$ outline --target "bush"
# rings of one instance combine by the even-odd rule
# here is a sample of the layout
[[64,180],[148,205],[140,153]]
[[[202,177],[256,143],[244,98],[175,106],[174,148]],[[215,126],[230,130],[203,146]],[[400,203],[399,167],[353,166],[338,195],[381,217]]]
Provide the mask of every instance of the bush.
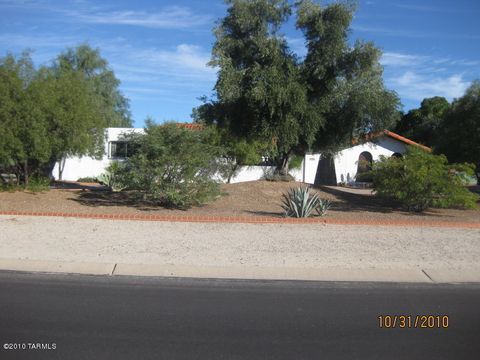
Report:
[[45,177],[33,177],[29,179],[28,185],[25,186],[25,189],[32,192],[38,192],[49,191],[50,189],[50,179]]
[[219,194],[219,185],[212,179],[219,167],[217,159],[221,149],[208,143],[208,130],[199,131],[182,128],[174,124],[169,124],[158,126],[148,121],[144,134],[131,134],[127,138],[135,149],[134,154],[122,163],[118,163],[117,168],[112,171],[120,183],[124,184],[128,189],[139,194],[143,200],[149,200],[164,206],[186,209],[192,206],[201,204],[213,198]]
[[291,189],[285,194],[283,194],[283,200],[282,207],[285,211],[285,216],[290,217],[303,218],[311,216],[312,212],[317,211],[318,215],[323,216],[330,207],[330,202],[327,200],[323,200],[319,198],[318,194],[313,194],[310,196],[308,187],[304,188],[299,187]]
[[77,179],[77,182],[90,183],[96,183],[98,181],[97,178],[93,177],[82,177]]
[[[373,186],[378,195],[398,201],[409,211],[421,212],[430,207],[446,207],[475,208],[478,197],[463,186],[462,179],[454,172],[455,165],[449,165],[445,156],[431,154],[419,149],[410,147],[403,158],[389,158],[381,157],[380,161],[374,163],[372,171]],[[457,165],[462,171],[473,172],[473,167],[464,165]]]
[[101,184],[109,187],[111,191],[118,192],[123,190],[127,187],[123,182],[121,173],[123,169],[121,163],[114,161],[107,167],[106,171],[99,176],[96,180]]

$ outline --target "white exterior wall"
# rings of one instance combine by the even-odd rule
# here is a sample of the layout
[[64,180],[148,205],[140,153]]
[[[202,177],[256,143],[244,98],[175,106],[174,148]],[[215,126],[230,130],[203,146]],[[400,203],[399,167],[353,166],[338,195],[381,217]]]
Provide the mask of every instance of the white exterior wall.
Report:
[[334,156],[334,160],[337,183],[343,182],[350,183],[354,183],[357,171],[359,155],[363,152],[368,152],[372,155],[373,161],[378,161],[381,155],[389,157],[396,153],[404,154],[406,150],[405,144],[399,141],[387,137],[383,137],[374,142],[369,142],[346,149],[339,152]]
[[[80,178],[91,177],[97,177],[103,173],[113,160],[118,160],[109,157],[109,142],[121,140],[122,135],[133,132],[138,133],[143,133],[145,129],[139,128],[107,128],[105,132],[105,137],[104,154],[102,159],[98,160],[88,156],[78,157],[76,156],[67,158],[63,172],[62,180],[72,181],[76,181]],[[243,166],[235,177],[231,178],[231,183],[236,183],[248,181],[253,181],[261,179],[268,173],[272,173],[275,167],[267,166]],[[303,177],[303,164],[301,169],[297,169],[290,171],[297,181],[302,181]],[[52,173],[55,179],[59,179],[59,166],[57,162]]]
[[[373,161],[377,161],[381,155],[389,157],[396,153],[404,154],[406,151],[406,145],[402,142],[391,138],[387,136],[383,136],[374,142],[369,142],[348,148],[338,152],[334,156],[334,162],[336,178],[337,183],[343,182],[350,183],[354,182],[357,171],[359,154],[366,151],[372,155]],[[314,184],[318,166],[321,154],[306,154],[304,162],[305,166],[304,175],[304,183]]]
[[[139,128],[107,128],[105,131],[105,135],[104,154],[102,159],[98,160],[88,156],[79,157],[77,156],[66,158],[62,179],[69,181],[76,181],[80,178],[89,177],[96,177],[102,174],[114,159],[109,158],[109,142],[121,140],[122,135],[130,133],[143,133],[145,129]],[[53,169],[52,174],[55,179],[59,179],[59,164],[57,163]]]

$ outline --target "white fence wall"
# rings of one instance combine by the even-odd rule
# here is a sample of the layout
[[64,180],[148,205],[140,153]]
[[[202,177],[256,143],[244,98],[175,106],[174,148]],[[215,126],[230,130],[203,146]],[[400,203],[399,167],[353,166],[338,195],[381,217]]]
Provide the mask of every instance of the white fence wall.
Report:
[[[81,178],[91,177],[94,178],[102,174],[112,161],[119,161],[119,159],[113,159],[109,158],[109,142],[121,140],[122,136],[131,132],[140,133],[145,131],[140,128],[107,128],[105,134],[105,145],[103,158],[99,160],[87,156],[81,157],[74,156],[66,159],[62,176],[63,180],[72,181],[76,181]],[[266,174],[273,173],[274,167],[270,166],[242,166],[236,176],[231,179],[231,183],[235,183],[258,180],[264,178]],[[298,181],[303,181],[304,175],[303,163],[301,169],[294,169],[289,173]],[[59,166],[57,162],[52,173],[55,179],[59,179]],[[224,182],[226,179],[218,179]]]

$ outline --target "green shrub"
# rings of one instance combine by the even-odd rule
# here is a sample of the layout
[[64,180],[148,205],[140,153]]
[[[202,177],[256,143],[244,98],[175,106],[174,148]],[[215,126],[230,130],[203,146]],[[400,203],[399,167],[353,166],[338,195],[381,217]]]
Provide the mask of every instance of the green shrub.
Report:
[[327,200],[323,200],[319,198],[318,194],[314,194],[310,195],[308,187],[303,188],[299,187],[288,190],[287,194],[283,194],[282,207],[285,211],[285,216],[290,217],[303,218],[311,216],[313,211],[317,211],[318,215],[323,216],[330,207],[330,202]]
[[382,158],[373,164],[372,175],[374,188],[378,195],[398,201],[409,211],[421,212],[430,207],[446,207],[475,208],[478,197],[463,186],[462,180],[453,169],[456,167],[468,172],[473,172],[472,166],[462,165],[449,165],[445,156],[431,154],[417,148],[410,147],[403,158]]
[[50,189],[50,179],[45,177],[39,177],[41,176],[37,177],[33,177],[29,179],[28,185],[25,186],[25,189],[32,192],[40,192],[49,191]]
[[300,155],[293,155],[289,163],[289,168],[290,170],[301,169],[302,163],[304,159],[304,156]]
[[77,182],[90,183],[95,183],[97,182],[97,178],[95,177],[81,177],[83,178],[79,178],[78,177]]
[[136,148],[135,153],[124,162],[118,165],[118,169],[113,170],[113,174],[130,190],[140,195],[143,200],[150,200],[164,206],[186,209],[192,206],[201,204],[219,195],[219,185],[212,179],[217,172],[219,166],[217,158],[221,150],[216,146],[209,144],[207,130],[198,131],[185,129],[173,124],[158,126],[151,122],[147,122],[145,133],[129,135],[127,139]]
[[109,187],[111,191],[118,192],[124,190],[126,186],[123,181],[121,173],[123,169],[122,165],[118,162],[114,161],[107,167],[105,172],[98,176],[96,180],[101,184]]

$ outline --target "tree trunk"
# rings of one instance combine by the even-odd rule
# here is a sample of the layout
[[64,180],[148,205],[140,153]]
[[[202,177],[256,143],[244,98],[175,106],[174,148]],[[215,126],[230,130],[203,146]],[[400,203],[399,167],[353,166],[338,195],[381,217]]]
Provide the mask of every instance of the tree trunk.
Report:
[[233,167],[231,171],[229,173],[227,181],[227,184],[230,184],[231,180],[238,168],[238,164],[236,163]]
[[24,178],[24,182],[25,186],[27,186],[29,182],[28,164],[28,160],[25,160],[23,166]]
[[63,176],[63,173],[66,161],[66,157],[64,156],[62,156],[59,161],[58,173],[59,177],[58,179],[61,181]]
[[289,163],[291,156],[291,152],[287,152],[289,153],[285,153],[281,154],[277,160],[277,164],[276,168],[275,173],[281,176],[287,176],[289,171]]

